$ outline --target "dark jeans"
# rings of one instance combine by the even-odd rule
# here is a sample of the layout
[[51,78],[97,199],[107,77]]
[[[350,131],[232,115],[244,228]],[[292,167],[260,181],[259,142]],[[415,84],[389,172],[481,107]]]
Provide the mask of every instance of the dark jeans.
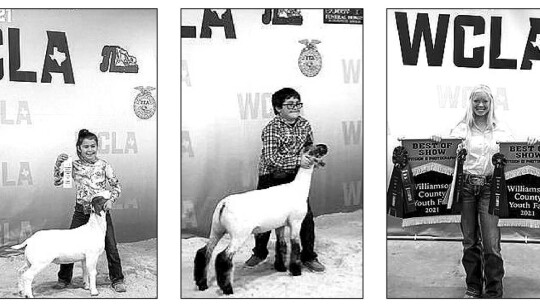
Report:
[[484,297],[489,298],[500,298],[503,294],[503,288],[502,281],[504,274],[503,260],[501,254],[501,234],[498,225],[498,216],[489,214],[488,212],[490,197],[490,184],[486,182],[483,186],[471,185],[465,182],[463,192],[463,204],[461,214],[461,228],[463,235],[463,256],[462,261],[466,274],[466,278],[467,290],[469,294],[482,295],[482,291],[485,283],[485,290]]
[[[120,258],[117,247],[112,219],[108,211],[106,214],[107,229],[105,239],[105,250],[108,263],[109,277],[112,283],[123,282],[124,278],[122,270]],[[88,222],[90,215],[86,215],[84,214],[82,205],[76,204],[71,223],[70,230],[82,226]],[[58,279],[63,282],[70,283],[73,275],[73,263],[69,264],[62,264],[58,273]]]
[[[301,245],[302,249],[301,254],[301,261],[310,261],[318,257],[314,251],[315,235],[315,226],[309,200],[307,200],[308,209],[305,217],[301,225],[300,236]],[[294,180],[297,171],[295,170],[294,172],[275,174],[264,175],[259,177],[257,189],[265,189],[274,186],[288,183]],[[271,231],[266,232],[255,235],[255,246],[252,253],[262,259],[266,258],[268,254],[267,244],[270,238]]]

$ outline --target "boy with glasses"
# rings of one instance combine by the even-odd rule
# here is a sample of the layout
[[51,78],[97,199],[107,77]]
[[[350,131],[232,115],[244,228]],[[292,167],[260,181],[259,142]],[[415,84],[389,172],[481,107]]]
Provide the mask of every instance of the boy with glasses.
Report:
[[[309,168],[313,161],[301,153],[304,147],[313,144],[313,133],[309,122],[304,118],[300,116],[300,110],[303,106],[299,93],[291,88],[284,88],[272,94],[272,104],[275,116],[263,129],[262,136],[263,145],[259,163],[259,177],[257,189],[263,189],[278,185],[293,182],[299,167]],[[317,255],[314,251],[314,243],[315,239],[313,215],[308,201],[308,210],[301,226],[300,236],[302,248],[301,259],[304,266],[315,272],[322,272],[326,268],[317,260]],[[255,246],[253,250],[253,255],[244,263],[249,267],[254,267],[265,261],[268,254],[267,246],[271,231],[255,234]],[[285,239],[280,242],[276,241],[276,259],[273,267],[278,271],[286,271],[285,257],[287,251]]]

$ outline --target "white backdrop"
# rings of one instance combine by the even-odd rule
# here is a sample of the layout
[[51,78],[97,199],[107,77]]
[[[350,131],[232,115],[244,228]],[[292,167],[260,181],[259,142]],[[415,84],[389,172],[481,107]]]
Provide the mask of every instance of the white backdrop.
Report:
[[[540,18],[540,10],[496,9],[470,9],[450,10],[440,9],[400,10],[387,10],[387,62],[388,66],[387,83],[387,187],[392,169],[391,157],[393,148],[400,144],[397,138],[428,138],[433,135],[448,136],[451,130],[463,117],[470,92],[475,85],[484,84],[490,86],[495,98],[496,116],[511,128],[516,139],[524,141],[530,136],[540,136],[540,127],[535,126],[540,105],[535,99],[540,67],[540,62],[533,61],[531,70],[520,69],[527,45],[534,46],[528,39],[531,28],[530,18]],[[404,65],[402,55],[396,22],[396,12],[406,13],[411,43],[418,14],[428,14],[433,42],[435,39],[439,15],[449,15],[449,21],[445,47],[441,66],[428,66],[426,51],[423,38],[420,47],[417,65]],[[473,49],[483,47],[484,51],[484,64],[477,68],[457,66],[453,51],[461,47],[454,40],[459,31],[455,31],[456,20],[460,20],[464,15],[475,16],[478,25],[484,23],[485,31],[474,34],[472,26],[456,26],[464,31],[464,57],[468,58],[473,57]],[[500,59],[516,59],[516,69],[497,69],[490,67],[490,44],[498,45],[500,40]],[[440,225],[428,228],[422,227],[413,232],[421,234],[444,235],[460,235],[458,225]],[[389,233],[401,233],[399,227],[402,222],[389,217]],[[491,33],[492,25],[497,17],[501,18],[501,36]],[[528,231],[513,229],[504,231],[508,234],[535,234],[534,230]],[[535,46],[532,54],[539,56],[540,50]]]
[[[301,10],[303,25],[267,25],[262,22],[263,9],[231,10],[236,38],[226,38],[224,27],[212,27],[212,38],[200,38],[204,10],[182,10],[182,26],[196,27],[196,38],[181,38],[182,63],[182,232],[206,236],[209,230],[212,211],[220,199],[229,194],[256,188],[258,161],[262,144],[260,136],[262,129],[274,115],[271,103],[271,94],[282,87],[292,87],[298,91],[304,104],[303,115],[312,123],[315,141],[328,144],[327,166],[314,173],[310,202],[315,215],[328,213],[352,211],[362,207],[362,59],[363,25],[353,24],[323,24],[323,9]],[[316,39],[321,41],[317,48],[322,57],[322,69],[316,77],[305,77],[298,68],[298,58],[304,46],[298,42],[303,39]],[[219,17],[226,10],[216,10]]]
[[[0,44],[0,56],[3,60],[4,76],[0,82],[0,247],[19,242],[35,231],[45,228],[68,228],[75,203],[75,189],[54,188],[52,175],[54,163],[58,154],[64,152],[76,158],[75,142],[78,130],[85,128],[98,135],[100,142],[98,156],[108,161],[114,168],[122,185],[122,193],[112,213],[118,242],[134,241],[157,237],[157,114],[146,120],[137,117],[132,107],[139,91],[133,89],[138,86],[149,86],[157,88],[157,11],[153,9],[125,10],[77,10],[73,9],[53,10],[34,10],[12,9],[11,19],[0,22],[3,39]],[[41,83],[41,76],[47,53],[48,38],[47,31],[61,32],[65,34],[73,71],[74,83],[65,83],[62,73],[52,73],[51,83]],[[117,73],[100,71],[102,48],[107,45],[116,45],[128,51],[129,55],[137,57],[138,73]],[[21,71],[37,72],[37,82],[16,82],[10,76],[9,60],[16,57],[16,53],[10,50],[15,44],[9,36],[9,29],[19,29]],[[157,100],[155,89],[151,94]]]

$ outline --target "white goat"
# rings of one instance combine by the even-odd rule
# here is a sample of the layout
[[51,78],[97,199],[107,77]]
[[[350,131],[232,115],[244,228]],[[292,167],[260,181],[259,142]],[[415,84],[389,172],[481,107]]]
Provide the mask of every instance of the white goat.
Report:
[[25,263],[18,271],[18,286],[19,294],[28,298],[33,298],[32,289],[32,284],[34,277],[50,263],[63,264],[67,264],[82,261],[84,288],[89,289],[92,296],[97,296],[99,293],[96,287],[96,266],[99,257],[104,250],[105,242],[105,236],[107,227],[106,220],[106,215],[103,206],[107,200],[99,195],[92,200],[92,211],[88,223],[75,229],[62,230],[58,229],[54,230],[42,230],[37,232],[21,244],[10,247],[16,249],[21,249],[25,247]]
[[[225,294],[232,294],[232,274],[234,270],[232,260],[235,254],[251,234],[265,232],[276,228],[277,241],[286,246],[284,239],[284,229],[286,225],[290,228],[291,242],[291,251],[289,267],[291,274],[295,276],[301,274],[300,253],[300,244],[299,235],[301,224],[307,212],[307,202],[314,165],[325,165],[318,159],[327,153],[327,146],[323,144],[308,147],[307,154],[314,157],[315,163],[308,169],[300,168],[295,178],[292,182],[264,189],[245,192],[228,196],[221,200],[214,210],[209,240],[206,245],[198,250],[194,262],[194,280],[200,291],[207,289],[207,267],[215,247],[226,232],[230,235],[231,240],[227,248],[216,256],[216,281]],[[284,263],[283,255],[280,262]]]

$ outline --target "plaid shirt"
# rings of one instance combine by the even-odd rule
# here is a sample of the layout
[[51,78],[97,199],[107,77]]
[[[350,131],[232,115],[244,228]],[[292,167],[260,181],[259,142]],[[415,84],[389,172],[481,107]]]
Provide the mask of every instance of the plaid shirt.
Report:
[[300,165],[301,155],[303,147],[313,144],[313,134],[311,126],[305,118],[299,116],[294,124],[288,124],[281,116],[275,116],[263,129],[261,138],[263,143],[259,165],[259,176],[266,175],[278,171],[289,170],[294,169]]

